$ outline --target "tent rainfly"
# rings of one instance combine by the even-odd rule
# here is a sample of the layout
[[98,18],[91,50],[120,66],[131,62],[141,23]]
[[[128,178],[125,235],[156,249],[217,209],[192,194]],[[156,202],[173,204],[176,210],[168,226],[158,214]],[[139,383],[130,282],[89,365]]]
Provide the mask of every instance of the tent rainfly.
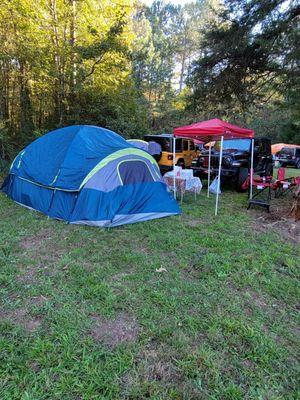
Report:
[[160,173],[159,168],[154,158],[144,151],[137,148],[116,133],[100,127],[85,125],[77,125],[54,130],[37,139],[18,154],[2,187],[3,191],[16,202],[26,207],[42,212],[50,217],[63,220],[73,224],[82,224],[103,227],[111,227],[179,214],[180,210],[176,202],[168,191]]
[[[174,131],[173,142],[173,150],[175,147],[176,137],[186,137],[203,141],[206,143],[212,141],[221,140],[218,176],[218,188],[216,197],[215,214],[216,216],[218,212],[218,207],[220,184],[221,170],[223,150],[223,139],[244,138],[248,138],[252,139],[251,154],[251,172],[250,182],[251,180],[250,199],[252,195],[253,161],[254,143],[254,131],[250,129],[242,128],[219,119],[212,119],[205,121],[199,122],[189,125],[175,128]],[[209,197],[210,174],[211,166],[210,168],[211,156],[211,145],[209,148],[208,182],[208,195]],[[174,193],[175,191],[175,173],[174,175]],[[173,161],[175,164],[175,156],[173,156]]]

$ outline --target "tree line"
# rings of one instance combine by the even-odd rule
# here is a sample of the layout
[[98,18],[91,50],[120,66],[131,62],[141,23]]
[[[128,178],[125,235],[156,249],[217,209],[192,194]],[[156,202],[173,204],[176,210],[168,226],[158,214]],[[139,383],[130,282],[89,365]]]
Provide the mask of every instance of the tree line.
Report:
[[93,124],[109,128],[128,137],[142,137],[145,133],[171,131],[174,126],[212,117],[220,117],[252,127],[261,135],[267,135],[276,140],[300,142],[299,131],[299,6],[296,0],[196,0],[182,6],[159,0],[148,6],[139,1],[125,0],[12,0],[2,0],[0,7],[0,159],[10,159],[15,152],[46,131],[70,124]]

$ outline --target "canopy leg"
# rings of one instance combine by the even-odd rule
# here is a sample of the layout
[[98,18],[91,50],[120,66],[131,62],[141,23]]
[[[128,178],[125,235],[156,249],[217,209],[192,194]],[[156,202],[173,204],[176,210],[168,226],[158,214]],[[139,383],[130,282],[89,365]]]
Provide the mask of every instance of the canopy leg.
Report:
[[211,144],[209,147],[209,153],[208,168],[208,181],[207,196],[209,199],[209,193],[210,195],[209,190],[210,185],[211,171]]
[[253,197],[253,175],[254,153],[254,139],[252,139],[251,144],[251,158],[250,175],[250,194],[249,199],[251,200]]
[[219,162],[218,179],[217,192],[216,199],[215,212],[215,216],[217,216],[218,212],[219,193],[220,189],[221,170],[222,163],[223,149],[223,141],[224,137],[222,135],[221,140],[221,144],[220,153]]
[[175,164],[176,158],[175,160],[176,151],[175,153],[176,147],[176,139],[174,135],[173,137],[173,187],[174,197],[176,200],[176,185],[175,168]]

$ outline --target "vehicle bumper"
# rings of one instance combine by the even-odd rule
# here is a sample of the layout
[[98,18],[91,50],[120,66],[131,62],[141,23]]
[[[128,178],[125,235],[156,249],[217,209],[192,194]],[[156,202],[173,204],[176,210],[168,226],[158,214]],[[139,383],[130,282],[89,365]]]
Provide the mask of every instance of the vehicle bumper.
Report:
[[[221,176],[226,177],[232,177],[236,175],[237,173],[237,169],[221,169]],[[193,173],[201,175],[203,176],[208,175],[208,169],[204,167],[196,167],[192,166],[191,169],[195,172]],[[211,168],[211,175],[216,176],[214,175],[218,175],[218,168]]]

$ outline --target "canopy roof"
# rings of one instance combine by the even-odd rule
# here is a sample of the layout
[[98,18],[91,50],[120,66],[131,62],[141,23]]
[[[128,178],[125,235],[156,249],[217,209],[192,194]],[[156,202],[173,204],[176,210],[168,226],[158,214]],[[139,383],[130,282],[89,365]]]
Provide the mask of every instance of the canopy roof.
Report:
[[223,136],[226,138],[254,138],[254,131],[250,129],[242,128],[219,119],[213,119],[204,121],[185,126],[174,128],[174,136],[181,137],[185,137],[196,138],[205,142],[213,140],[217,140]]

